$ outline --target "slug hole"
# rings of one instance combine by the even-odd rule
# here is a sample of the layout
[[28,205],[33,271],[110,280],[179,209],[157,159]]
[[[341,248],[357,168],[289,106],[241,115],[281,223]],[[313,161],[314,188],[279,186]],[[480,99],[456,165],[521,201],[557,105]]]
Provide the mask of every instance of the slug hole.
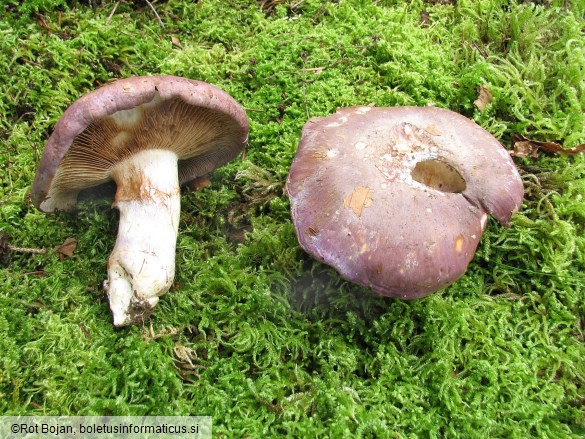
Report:
[[417,163],[411,174],[412,178],[416,181],[434,189],[444,192],[453,193],[462,193],[466,188],[466,182],[458,171],[452,166],[440,160],[426,160]]

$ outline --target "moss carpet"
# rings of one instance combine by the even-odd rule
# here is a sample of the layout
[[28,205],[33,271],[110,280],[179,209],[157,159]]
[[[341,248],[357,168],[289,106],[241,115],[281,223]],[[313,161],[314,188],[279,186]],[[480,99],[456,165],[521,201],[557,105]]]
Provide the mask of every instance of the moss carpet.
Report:
[[[312,260],[297,244],[283,187],[303,126],[309,117],[329,115],[342,106],[373,104],[377,106],[434,105],[457,111],[475,120],[511,149],[516,132],[531,139],[560,142],[566,149],[585,142],[585,5],[575,0],[513,1],[496,0],[420,1],[221,1],[5,0],[0,18],[0,227],[5,242],[0,261],[0,413],[7,415],[213,415],[214,437],[507,437],[583,437],[585,433],[585,160],[583,155],[551,154],[515,158],[526,188],[523,207],[506,229],[492,219],[465,276],[444,290],[412,303],[376,296],[368,290],[347,283],[332,269]],[[249,145],[244,157],[212,173],[210,188],[183,193],[175,284],[145,324],[114,330],[102,283],[106,274],[106,261],[116,239],[117,217],[108,200],[87,202],[68,214],[44,215],[30,204],[30,188],[43,146],[64,109],[83,94],[118,77],[171,74],[207,81],[227,91],[245,107],[251,124]],[[70,237],[78,244],[69,256],[54,250]],[[9,246],[49,250],[44,255],[10,250]],[[481,89],[487,97],[477,103]]]

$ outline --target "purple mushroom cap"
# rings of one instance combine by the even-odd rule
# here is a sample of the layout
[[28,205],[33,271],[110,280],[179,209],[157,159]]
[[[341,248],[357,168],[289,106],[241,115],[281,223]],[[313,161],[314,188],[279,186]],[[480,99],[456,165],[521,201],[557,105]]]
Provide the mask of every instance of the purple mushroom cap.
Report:
[[512,215],[520,208],[523,197],[523,185],[517,169],[506,150],[491,134],[464,116],[448,110],[431,107],[397,107],[391,108],[353,107],[341,109],[333,116],[310,119],[303,129],[301,141],[287,180],[286,189],[291,201],[292,217],[300,245],[315,258],[335,268],[345,279],[371,288],[380,295],[411,299],[419,298],[449,285],[463,275],[474,254],[490,214],[507,226]]
[[32,188],[32,200],[37,207],[46,212],[69,209],[75,204],[80,191],[103,184],[111,180],[111,169],[120,161],[143,149],[154,147],[176,151],[179,161],[179,183],[183,184],[207,173],[233,159],[243,149],[248,133],[248,122],[245,112],[233,98],[223,91],[207,83],[180,77],[166,76],[132,77],[115,81],[85,95],[72,104],[64,113],[55,126],[54,131],[48,140]]

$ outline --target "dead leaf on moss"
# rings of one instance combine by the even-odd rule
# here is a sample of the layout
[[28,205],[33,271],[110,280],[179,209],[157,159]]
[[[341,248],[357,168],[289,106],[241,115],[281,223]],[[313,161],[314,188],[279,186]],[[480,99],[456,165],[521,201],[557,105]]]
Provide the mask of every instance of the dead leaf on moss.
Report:
[[212,184],[210,179],[206,176],[200,176],[191,181],[187,182],[185,186],[189,189],[193,191],[201,191],[206,188],[210,186]]
[[34,18],[41,27],[50,33],[52,33],[52,29],[51,28],[47,23],[43,17],[43,16],[39,14],[35,14]]
[[431,24],[430,19],[430,17],[428,11],[425,9],[424,8],[421,12],[420,21],[423,26],[428,26]]
[[538,157],[538,151],[541,150],[546,153],[553,154],[561,153],[570,155],[574,155],[582,153],[585,153],[585,144],[581,144],[571,148],[564,148],[561,144],[554,142],[546,142],[529,139],[520,134],[515,133],[511,136],[514,142],[514,150],[511,154],[518,157]]
[[179,38],[175,36],[171,36],[172,48],[182,49],[181,43]]
[[69,258],[73,256],[75,250],[77,245],[77,239],[69,237],[61,245],[54,247],[54,251],[59,254],[60,259],[62,260],[67,257]]
[[3,254],[8,252],[9,250],[8,239],[8,235],[4,233],[0,233],[0,254]]
[[493,96],[488,87],[484,85],[481,85],[479,91],[479,97],[474,101],[474,105],[481,111],[483,111],[488,104],[492,102],[493,98]]
[[513,151],[510,152],[511,155],[517,157],[525,157],[538,158],[538,147],[532,143],[527,141],[519,141],[514,143],[513,147]]

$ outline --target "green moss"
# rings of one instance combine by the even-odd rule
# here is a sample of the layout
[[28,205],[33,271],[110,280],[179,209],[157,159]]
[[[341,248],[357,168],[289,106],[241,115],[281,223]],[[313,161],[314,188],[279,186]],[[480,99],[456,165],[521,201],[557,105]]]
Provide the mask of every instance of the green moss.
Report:
[[[298,246],[283,187],[303,126],[309,117],[329,115],[338,107],[354,105],[435,105],[456,110],[477,121],[509,147],[513,132],[570,146],[585,142],[585,42],[582,5],[577,2],[523,2],[493,0],[446,2],[277,1],[153,1],[164,28],[147,5],[124,2],[104,1],[88,2],[9,1],[0,23],[0,228],[15,246],[48,249],[46,254],[0,254],[0,414],[176,414],[213,416],[214,430],[223,437],[578,437],[584,435],[585,380],[583,322],[585,310],[585,157],[541,156],[537,159],[515,159],[525,183],[524,205],[507,229],[492,221],[465,276],[445,290],[413,303],[384,298],[345,281],[332,269],[312,260]],[[107,258],[116,238],[117,218],[108,201],[83,203],[73,212],[47,216],[32,207],[28,194],[44,144],[56,120],[73,100],[103,83],[121,77],[164,73],[210,81],[228,92],[246,108],[250,121],[250,140],[244,160],[237,160],[211,174],[211,188],[183,194],[175,283],[148,322],[131,328],[114,331],[103,288]],[[79,242],[73,257],[60,259],[52,250],[70,236]],[[488,87],[494,99],[481,112],[474,104],[481,86]]]

